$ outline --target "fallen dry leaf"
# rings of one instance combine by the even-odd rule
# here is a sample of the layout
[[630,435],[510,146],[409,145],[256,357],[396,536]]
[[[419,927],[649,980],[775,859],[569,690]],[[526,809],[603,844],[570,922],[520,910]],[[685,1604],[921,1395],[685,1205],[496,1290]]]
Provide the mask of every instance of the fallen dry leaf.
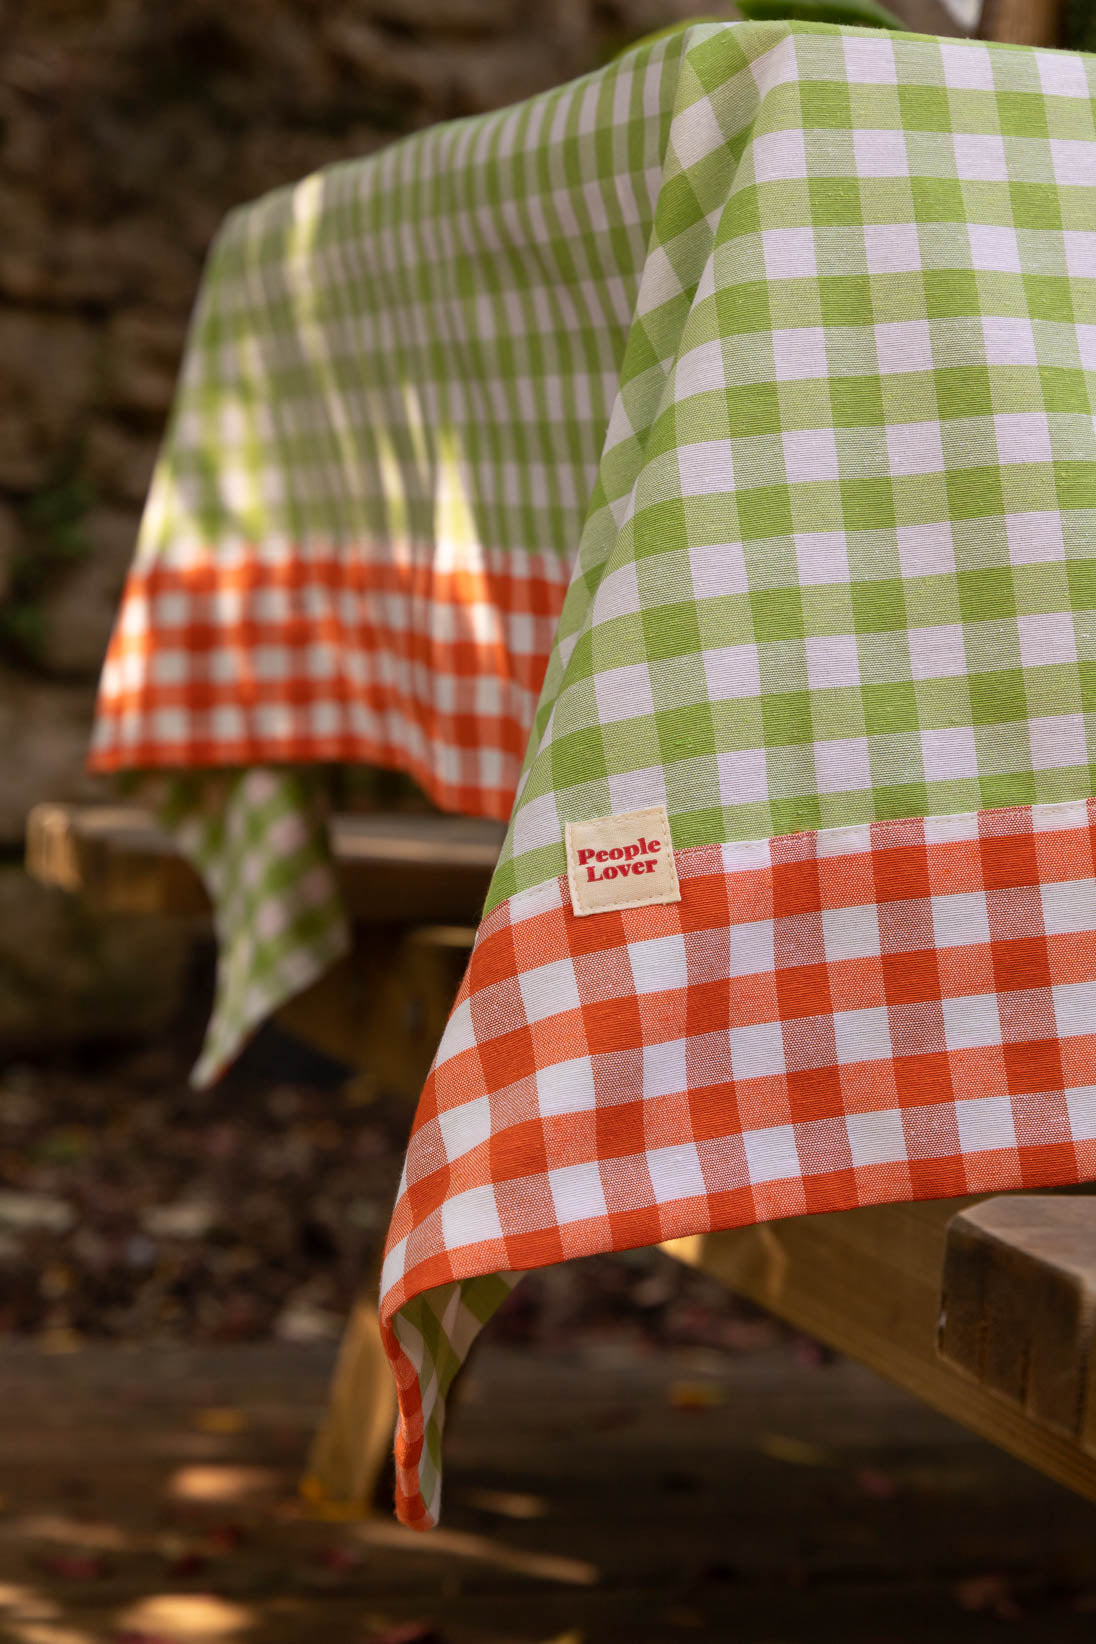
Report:
[[758,1442],[758,1448],[767,1456],[793,1465],[814,1467],[823,1466],[830,1460],[829,1452],[817,1444],[788,1435],[770,1432],[763,1435]]
[[446,1644],[443,1635],[430,1623],[413,1621],[394,1626],[369,1635],[363,1644]]
[[674,1409],[701,1411],[720,1406],[725,1402],[726,1396],[724,1389],[712,1383],[685,1381],[678,1381],[671,1383],[668,1392],[668,1401]]
[[242,1431],[247,1426],[246,1416],[239,1410],[232,1407],[211,1407],[196,1411],[194,1418],[194,1426],[200,1431],[211,1434],[231,1435]]
[[860,1469],[856,1475],[856,1483],[862,1493],[874,1499],[883,1500],[892,1499],[898,1492],[898,1485],[888,1474],[876,1468],[866,1467]]
[[961,1608],[972,1613],[988,1613],[1000,1620],[1014,1620],[1019,1618],[1021,1611],[1013,1596],[1010,1584],[1004,1576],[990,1573],[964,1579],[955,1585],[954,1594]]

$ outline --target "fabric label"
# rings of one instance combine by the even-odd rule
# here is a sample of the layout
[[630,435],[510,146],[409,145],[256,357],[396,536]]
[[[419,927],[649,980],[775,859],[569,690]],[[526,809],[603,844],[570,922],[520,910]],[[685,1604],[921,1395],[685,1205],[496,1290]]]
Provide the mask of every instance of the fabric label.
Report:
[[613,816],[566,824],[565,833],[568,874],[574,913],[581,916],[651,904],[680,901],[681,897],[666,806],[658,806]]

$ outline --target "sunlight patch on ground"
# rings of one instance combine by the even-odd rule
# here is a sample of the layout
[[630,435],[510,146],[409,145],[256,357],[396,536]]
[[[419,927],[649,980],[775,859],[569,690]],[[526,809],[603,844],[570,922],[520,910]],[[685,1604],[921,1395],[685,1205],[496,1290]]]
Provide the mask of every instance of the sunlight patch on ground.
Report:
[[349,1533],[368,1546],[431,1557],[452,1558],[475,1561],[536,1579],[571,1585],[594,1585],[600,1581],[600,1572],[596,1566],[581,1560],[522,1551],[484,1536],[437,1528],[426,1535],[389,1522],[370,1522],[354,1527]]
[[179,1468],[170,1476],[165,1492],[176,1499],[197,1502],[220,1502],[237,1501],[260,1494],[276,1491],[279,1484],[278,1475],[273,1469],[253,1466],[223,1464],[225,1465],[190,1465]]
[[158,1635],[187,1644],[193,1639],[212,1644],[218,1640],[226,1640],[253,1627],[257,1619],[253,1611],[210,1594],[167,1594],[150,1596],[129,1607],[119,1618],[121,1628],[132,1632]]

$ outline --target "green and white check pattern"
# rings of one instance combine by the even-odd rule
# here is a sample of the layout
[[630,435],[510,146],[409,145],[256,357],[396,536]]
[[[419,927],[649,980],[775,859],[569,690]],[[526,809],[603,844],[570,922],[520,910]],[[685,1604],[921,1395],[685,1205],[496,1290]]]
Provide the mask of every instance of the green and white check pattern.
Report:
[[666,802],[678,848],[860,822],[1077,798],[1092,793],[1096,696],[1096,437],[1092,418],[1096,341],[1096,171],[1090,58],[972,43],[775,26],[694,28],[686,38],[650,254],[579,561],[563,615],[492,904],[564,870],[563,823]]
[[320,772],[256,770],[170,779],[158,806],[160,818],[202,877],[213,904],[218,961],[214,1009],[203,1050],[191,1078],[198,1088],[213,1084],[264,1020],[285,1002],[316,980],[350,948],[349,930],[329,853]]
[[[1096,139],[1092,58],[971,42],[777,23],[697,26],[516,109],[440,129],[298,188],[298,238],[285,238],[286,195],[249,209],[231,230],[239,276],[218,297],[222,340],[266,303],[281,316],[272,350],[241,386],[238,349],[199,340],[202,415],[219,427],[233,480],[178,512],[178,497],[207,483],[209,466],[172,455],[143,552],[176,552],[188,530],[233,546],[313,520],[441,544],[433,509],[467,499],[455,539],[486,554],[577,554],[489,907],[564,871],[564,823],[665,802],[677,848],[883,819],[1066,800],[1091,795],[1096,748],[1096,431]],[[459,430],[459,457],[421,461],[431,426]],[[393,336],[400,349],[394,378],[378,361]],[[456,289],[438,297],[439,269],[455,269]],[[229,491],[254,509],[228,519]],[[233,997],[276,997],[241,981]],[[336,927],[313,922],[320,948]],[[226,915],[224,939],[245,953]]]

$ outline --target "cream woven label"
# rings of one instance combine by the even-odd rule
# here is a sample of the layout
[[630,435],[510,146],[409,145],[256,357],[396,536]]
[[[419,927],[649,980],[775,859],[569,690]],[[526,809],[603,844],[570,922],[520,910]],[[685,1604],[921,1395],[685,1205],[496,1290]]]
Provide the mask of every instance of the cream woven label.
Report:
[[568,874],[574,913],[581,916],[645,905],[679,901],[681,897],[666,807],[658,806],[614,816],[566,824],[565,833]]

